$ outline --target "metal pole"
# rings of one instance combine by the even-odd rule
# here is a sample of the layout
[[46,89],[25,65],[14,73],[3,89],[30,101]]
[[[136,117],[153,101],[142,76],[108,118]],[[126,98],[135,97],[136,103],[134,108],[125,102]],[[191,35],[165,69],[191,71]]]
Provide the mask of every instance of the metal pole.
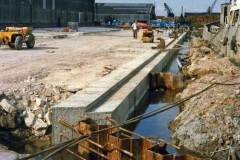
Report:
[[67,152],[76,157],[80,160],[86,160],[86,159],[77,154],[72,151],[68,149],[65,149]]

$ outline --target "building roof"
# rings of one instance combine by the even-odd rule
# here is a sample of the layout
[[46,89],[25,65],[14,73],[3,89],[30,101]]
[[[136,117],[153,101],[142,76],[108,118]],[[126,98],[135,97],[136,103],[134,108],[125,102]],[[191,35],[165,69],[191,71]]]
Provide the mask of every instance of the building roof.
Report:
[[96,3],[96,10],[97,14],[151,14],[154,9],[154,5],[149,3]]

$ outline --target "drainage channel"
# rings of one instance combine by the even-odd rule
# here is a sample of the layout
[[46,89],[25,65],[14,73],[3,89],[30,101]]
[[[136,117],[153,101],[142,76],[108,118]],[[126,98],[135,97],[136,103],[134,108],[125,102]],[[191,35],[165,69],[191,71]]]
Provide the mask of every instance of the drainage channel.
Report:
[[[176,107],[157,115],[141,121],[135,124],[131,125],[128,129],[141,135],[155,139],[159,138],[163,139],[167,141],[171,141],[172,133],[170,129],[169,130],[169,125],[175,118],[180,111],[179,107]],[[141,114],[147,113],[160,108],[170,103],[174,102],[177,92],[168,90],[164,91],[154,92],[149,92],[142,104],[141,109],[135,112],[132,116],[135,116]],[[177,59],[181,56],[186,56],[188,52],[188,48],[184,47],[182,47],[169,65],[165,70],[166,72],[170,72],[176,74],[180,74],[180,70],[178,66]],[[167,151],[173,154],[178,152],[173,148],[168,146]],[[184,43],[183,41],[183,46],[188,46],[189,42],[185,41]]]

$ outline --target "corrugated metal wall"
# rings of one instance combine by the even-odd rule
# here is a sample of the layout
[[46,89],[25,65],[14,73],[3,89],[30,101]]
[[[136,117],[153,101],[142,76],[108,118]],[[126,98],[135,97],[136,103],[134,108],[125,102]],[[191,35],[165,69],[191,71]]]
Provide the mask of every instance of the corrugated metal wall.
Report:
[[136,20],[141,20],[150,22],[151,19],[155,18],[155,8],[153,4],[147,4],[149,3],[144,4],[134,3],[96,3],[95,5],[96,13],[95,20],[98,22],[102,23],[106,23],[108,20],[109,19],[117,20],[121,22],[133,22]]
[[97,14],[96,17],[96,21],[103,23],[104,21],[106,24],[106,19],[110,17],[115,20],[117,20],[121,22],[127,22],[132,23],[137,20],[146,21],[149,23],[150,23],[151,18],[150,14]]
[[0,0],[0,24],[24,24],[33,23],[33,25],[55,25],[59,24],[59,22],[63,25],[70,21],[75,21],[75,22],[80,20],[82,24],[87,24],[93,22],[94,16],[94,0]]

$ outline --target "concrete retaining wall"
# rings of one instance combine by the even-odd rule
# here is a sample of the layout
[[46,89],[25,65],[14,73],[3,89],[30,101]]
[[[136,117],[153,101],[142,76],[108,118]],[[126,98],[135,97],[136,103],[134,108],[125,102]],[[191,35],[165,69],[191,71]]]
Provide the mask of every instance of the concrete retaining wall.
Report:
[[[97,108],[97,109],[89,111],[87,114],[90,118],[94,119],[97,123],[104,125],[110,123],[106,120],[106,116],[110,117],[117,121],[118,122],[123,122],[129,118],[130,116],[134,111],[140,109],[136,107],[142,106],[138,104],[140,104],[143,98],[147,93],[149,91],[150,85],[150,76],[149,78],[150,73],[157,73],[163,71],[171,61],[176,52],[176,50],[169,50],[171,51],[160,53],[152,62],[147,65],[130,80],[102,105]],[[171,45],[167,48],[172,48],[176,47],[176,44],[181,44],[185,37],[185,34],[184,34],[180,37]]]
[[[62,134],[70,139],[75,137],[74,132],[70,129],[63,126],[58,123],[59,119],[63,119],[73,124],[77,124],[81,120],[88,118],[95,120],[100,124],[107,124],[106,117],[111,117],[120,122],[126,120],[135,109],[146,94],[149,89],[149,74],[152,72],[159,72],[163,70],[167,65],[173,57],[176,50],[171,50],[167,52],[160,53],[160,52],[156,50],[152,50],[147,53],[130,62],[117,70],[113,72],[109,75],[92,84],[87,88],[83,90],[72,96],[63,102],[53,107],[52,117],[53,123],[52,141],[54,145],[65,140],[60,138]],[[172,48],[183,41],[185,33],[174,42],[167,48]]]
[[109,75],[104,77],[90,85],[86,88],[74,95],[68,98],[68,99],[53,107],[52,111],[53,131],[52,130],[53,136],[53,143],[58,143],[60,140],[59,132],[60,134],[64,129],[65,137],[72,137],[73,132],[69,129],[66,128],[58,123],[59,119],[63,119],[75,125],[79,120],[87,118],[86,112],[96,108],[103,103],[115,92],[131,78],[158,55],[158,51],[149,51],[149,52],[126,64],[122,67],[115,71],[114,71]]

